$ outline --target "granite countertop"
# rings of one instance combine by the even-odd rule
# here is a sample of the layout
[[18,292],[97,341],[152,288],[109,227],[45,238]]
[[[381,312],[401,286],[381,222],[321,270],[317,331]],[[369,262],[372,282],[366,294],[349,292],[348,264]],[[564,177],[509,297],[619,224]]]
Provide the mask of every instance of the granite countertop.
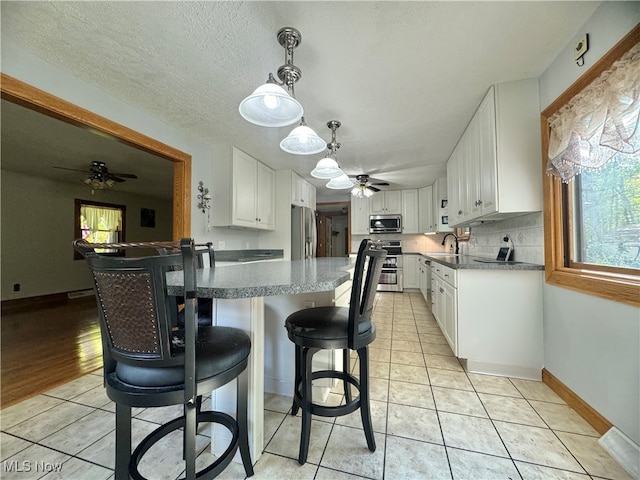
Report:
[[[231,299],[283,295],[329,291],[334,289],[351,278],[347,270],[355,264],[355,259],[347,257],[337,257],[335,258],[322,258],[303,260],[253,263],[226,266],[222,268],[203,269],[197,270],[197,296],[202,297]],[[183,295],[183,273],[178,271],[167,273],[168,293],[171,295]]]
[[227,262],[249,262],[283,258],[283,249],[250,249],[248,250],[216,250],[215,255],[216,261]]
[[423,256],[429,260],[456,269],[494,270],[544,270],[544,265],[533,264],[529,263],[513,261],[498,261],[494,258],[466,255],[454,255],[443,253],[424,253]]

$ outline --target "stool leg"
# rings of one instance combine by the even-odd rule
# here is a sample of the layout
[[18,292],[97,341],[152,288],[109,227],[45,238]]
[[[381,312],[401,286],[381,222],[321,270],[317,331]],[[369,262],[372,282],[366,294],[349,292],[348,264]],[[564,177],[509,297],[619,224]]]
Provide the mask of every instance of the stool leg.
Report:
[[[343,371],[347,377],[350,373],[350,349],[343,349]],[[347,404],[351,402],[352,400],[351,390],[349,382],[343,381],[344,386],[345,402]]]
[[237,377],[237,406],[236,415],[239,431],[239,447],[242,460],[246,475],[250,477],[254,475],[248,440],[248,427],[247,414],[248,392],[248,371],[246,369]]
[[362,420],[368,447],[370,451],[376,451],[376,445],[372,426],[370,409],[369,386],[368,346],[359,349],[358,352],[360,367],[360,408]]
[[192,403],[185,403],[184,408],[185,423],[184,432],[184,449],[183,456],[186,463],[186,472],[185,479],[190,480],[195,479],[196,473],[195,465],[196,451],[196,438],[197,422],[196,413],[197,407],[196,402]]
[[312,358],[315,351],[314,349],[303,347],[301,357],[302,389],[301,393],[302,397],[302,424],[300,444],[299,455],[299,464],[304,465],[307,459],[310,438],[311,420],[312,416],[311,411],[311,406],[313,402],[312,395]]
[[115,465],[115,480],[129,480],[129,465],[131,454],[131,407],[116,403],[116,434]]
[[298,392],[299,386],[301,389],[302,374],[301,365],[302,347],[295,345],[295,351],[294,355],[295,359],[294,388],[294,394],[292,408],[291,413],[294,417],[297,414],[299,407],[296,401],[296,397]]

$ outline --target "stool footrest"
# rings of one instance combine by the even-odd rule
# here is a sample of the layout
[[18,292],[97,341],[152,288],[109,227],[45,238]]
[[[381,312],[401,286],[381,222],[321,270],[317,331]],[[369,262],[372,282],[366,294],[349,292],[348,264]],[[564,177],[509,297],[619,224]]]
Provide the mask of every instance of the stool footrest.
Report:
[[[302,398],[301,391],[302,384],[300,382],[295,389],[294,401],[298,407],[302,408],[309,407],[310,414],[326,417],[335,417],[347,415],[359,409],[361,405],[359,393],[352,401],[348,402],[344,405],[332,406],[326,406],[313,403],[305,403]],[[347,382],[355,387],[360,392],[360,382],[353,376],[343,372],[331,370],[320,370],[312,373],[312,380],[335,378]]]

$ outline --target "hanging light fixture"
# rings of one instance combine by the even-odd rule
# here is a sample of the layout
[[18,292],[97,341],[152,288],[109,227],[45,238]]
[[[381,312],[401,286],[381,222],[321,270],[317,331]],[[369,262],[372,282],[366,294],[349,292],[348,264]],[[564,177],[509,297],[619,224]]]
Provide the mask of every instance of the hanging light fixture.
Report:
[[322,179],[332,179],[343,175],[344,173],[339,166],[336,159],[336,151],[341,145],[336,140],[336,130],[340,127],[341,123],[335,119],[327,123],[327,125],[332,131],[332,139],[330,143],[326,144],[326,146],[329,150],[329,152],[324,158],[319,161],[314,169],[310,173],[312,177]]
[[327,188],[332,189],[348,189],[354,187],[354,184],[345,173],[343,173],[337,177],[330,180],[326,185]]
[[366,185],[361,184],[357,184],[352,190],[351,193],[354,197],[361,198],[365,198],[371,197],[374,193],[373,191],[369,189]]
[[316,134],[314,130],[307,126],[303,117],[302,117],[299,126],[293,129],[287,137],[281,141],[280,148],[284,151],[291,154],[304,155],[314,154],[322,152],[326,147],[326,142]]
[[301,70],[293,64],[293,51],[301,42],[301,33],[293,27],[284,27],[279,30],[277,34],[278,41],[285,50],[285,64],[279,67],[277,74],[281,82],[277,82],[270,72],[267,82],[258,88],[240,103],[239,110],[241,116],[250,122],[260,126],[273,127],[279,127],[289,125],[300,120],[304,112],[302,105],[295,99],[294,86],[301,76]]

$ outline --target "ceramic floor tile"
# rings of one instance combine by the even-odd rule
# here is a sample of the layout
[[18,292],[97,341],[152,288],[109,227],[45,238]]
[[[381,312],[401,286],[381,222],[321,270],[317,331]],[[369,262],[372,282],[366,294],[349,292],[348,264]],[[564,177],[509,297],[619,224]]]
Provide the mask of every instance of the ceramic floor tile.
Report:
[[370,378],[369,387],[370,385],[370,397],[372,400],[383,401],[388,401],[389,380],[385,379],[375,378]]
[[446,480],[452,478],[444,447],[411,439],[388,436],[385,469],[385,479],[424,479],[435,480],[439,479]]
[[436,323],[435,325],[431,324],[425,325],[417,324],[416,327],[419,334],[438,335],[442,335],[442,332]]
[[323,467],[319,467],[316,475],[314,480],[361,480],[362,477],[338,471]]
[[474,390],[465,373],[449,370],[433,368],[428,368],[429,378],[431,385],[441,387],[449,388],[472,391]]
[[439,444],[443,444],[443,441],[437,414],[434,410],[390,403],[388,409],[387,434],[392,435]]
[[420,334],[419,337],[420,342],[424,344],[424,343],[435,344],[447,345],[447,341],[445,337],[442,335],[424,334]]
[[382,479],[384,467],[385,435],[375,434],[376,452],[371,452],[368,448],[362,430],[335,424],[321,462],[320,466],[355,475],[366,477],[372,479]]
[[590,475],[616,480],[631,480],[631,476],[599,445],[596,438],[589,436],[575,434],[562,432],[556,432],[559,438],[586,470]]
[[392,341],[392,334],[389,334],[387,338],[379,336],[377,330],[376,332],[376,338],[372,344],[371,345],[372,348],[386,349],[389,350],[391,349]]
[[27,420],[7,429],[3,425],[3,430],[25,439],[32,441],[37,442],[61,429],[94,411],[95,409],[81,405],[68,402],[63,402],[48,410]]
[[468,373],[468,377],[477,392],[522,398],[521,394],[514,386],[508,378],[481,374]]
[[461,372],[465,372],[457,358],[452,356],[446,356],[430,354],[424,354],[424,359],[425,363],[428,368],[436,368],[448,370],[453,370]]
[[586,480],[590,479],[589,475],[563,470],[517,461],[515,463],[523,479],[524,480]]
[[265,452],[254,466],[255,475],[251,477],[251,480],[272,480],[276,479],[299,480],[313,480],[318,466],[308,462],[304,465],[299,465],[296,459],[287,458]]
[[396,331],[395,326],[392,334],[392,338],[393,342],[407,341],[410,342],[417,342],[418,340],[417,333],[413,332],[403,331]]
[[429,354],[449,356],[454,357],[453,351],[451,349],[448,344],[443,344],[425,343],[422,345],[422,349],[425,354]]
[[406,365],[391,364],[390,373],[390,379],[392,380],[401,381],[424,384],[429,384],[429,379],[427,374],[427,370],[425,367]]
[[32,445],[32,442],[27,441],[23,439],[7,434],[3,432],[0,432],[0,461],[3,461],[9,457],[14,455]]
[[398,323],[394,321],[393,330],[394,334],[402,332],[413,334],[414,339],[417,335],[417,330],[415,324],[413,321],[405,323]]
[[[297,460],[299,454],[299,450],[301,429],[301,418],[299,415],[295,417],[288,415],[276,432],[269,444],[265,446],[265,451],[271,453]],[[324,449],[327,443],[333,424],[312,419],[309,448],[307,461],[317,465],[320,461]]]
[[420,342],[416,341],[397,340],[393,339],[392,342],[392,350],[422,353],[422,348]]
[[[374,431],[385,435],[387,428],[387,402],[373,401],[370,402],[371,418],[372,426]],[[340,425],[347,426],[359,429],[363,432],[363,425],[360,411],[359,409],[348,415],[337,417],[335,423]]]
[[114,402],[107,396],[106,391],[103,385],[99,386],[89,390],[84,393],[77,396],[73,397],[72,402],[77,403],[91,407],[102,408]]
[[469,451],[447,448],[449,460],[454,479],[502,479],[506,480],[519,478],[519,474],[512,460],[507,458],[502,458]]
[[64,463],[70,459],[70,456],[40,445],[34,444],[2,462],[2,480],[33,480],[41,478],[47,472],[46,468],[57,469],[61,469]]
[[500,436],[504,442],[507,449],[513,459],[580,473],[586,473],[566,447],[560,441],[552,431],[548,429],[503,422],[494,422]]
[[71,479],[94,480],[107,480],[115,473],[111,470],[76,458],[72,458],[61,465],[60,471],[53,471],[42,477],[45,480],[67,480]]
[[488,419],[463,415],[439,412],[439,418],[446,447],[453,447],[501,457],[508,457],[508,454],[492,422]]
[[482,393],[478,394],[485,407],[490,417],[494,420],[500,420],[515,423],[546,428],[547,426],[540,416],[525,399],[501,396]]
[[[151,447],[144,455],[138,467],[140,474],[145,478],[157,480],[172,480],[178,477],[184,470],[185,466],[182,453],[183,433],[180,429],[168,434]],[[198,453],[204,451],[209,446],[209,438],[198,435],[196,438],[196,449]]]
[[284,420],[287,415],[286,413],[276,412],[265,410],[264,415],[264,443],[268,444],[271,439]]
[[389,392],[389,402],[400,404],[424,408],[435,409],[435,406],[430,386],[422,384],[396,381],[390,381]]
[[487,418],[487,414],[476,392],[444,388],[432,386],[432,390],[434,397],[437,410],[448,412]]
[[44,412],[56,406],[61,404],[63,400],[43,395],[39,395],[7,408],[0,410],[0,416],[2,429],[6,430],[15,425]]
[[414,352],[409,352],[396,350],[392,350],[391,357],[391,363],[399,364],[420,366],[424,367],[425,363],[424,358],[422,353]]
[[369,350],[369,361],[390,362],[391,349],[381,349],[370,347]]
[[[377,341],[384,339],[390,340],[392,337],[392,328],[384,325],[379,324],[375,319],[374,321],[376,328],[376,339],[372,345],[375,346]],[[390,348],[389,346],[384,348]]]
[[526,399],[533,400],[544,401],[553,403],[566,404],[563,400],[544,383],[540,381],[536,381],[511,378],[511,381],[519,391]]
[[51,447],[71,455],[77,454],[88,445],[92,444],[112,431],[115,425],[115,416],[113,413],[97,410],[74,422],[40,441],[42,445]]
[[71,381],[53,389],[44,392],[44,394],[58,398],[69,400],[94,388],[99,386],[103,386],[103,382],[102,378],[94,375],[85,375],[75,380]]
[[390,366],[388,362],[383,362],[369,361],[369,377],[381,379],[389,379],[389,374]]
[[572,408],[567,405],[536,401],[531,400],[530,403],[551,429],[566,432],[591,436],[596,437],[600,437],[599,433],[592,427],[579,415]]
[[167,423],[169,420],[177,418],[183,415],[184,410],[182,405],[171,405],[173,406],[147,408],[134,417],[136,418],[159,424]]

